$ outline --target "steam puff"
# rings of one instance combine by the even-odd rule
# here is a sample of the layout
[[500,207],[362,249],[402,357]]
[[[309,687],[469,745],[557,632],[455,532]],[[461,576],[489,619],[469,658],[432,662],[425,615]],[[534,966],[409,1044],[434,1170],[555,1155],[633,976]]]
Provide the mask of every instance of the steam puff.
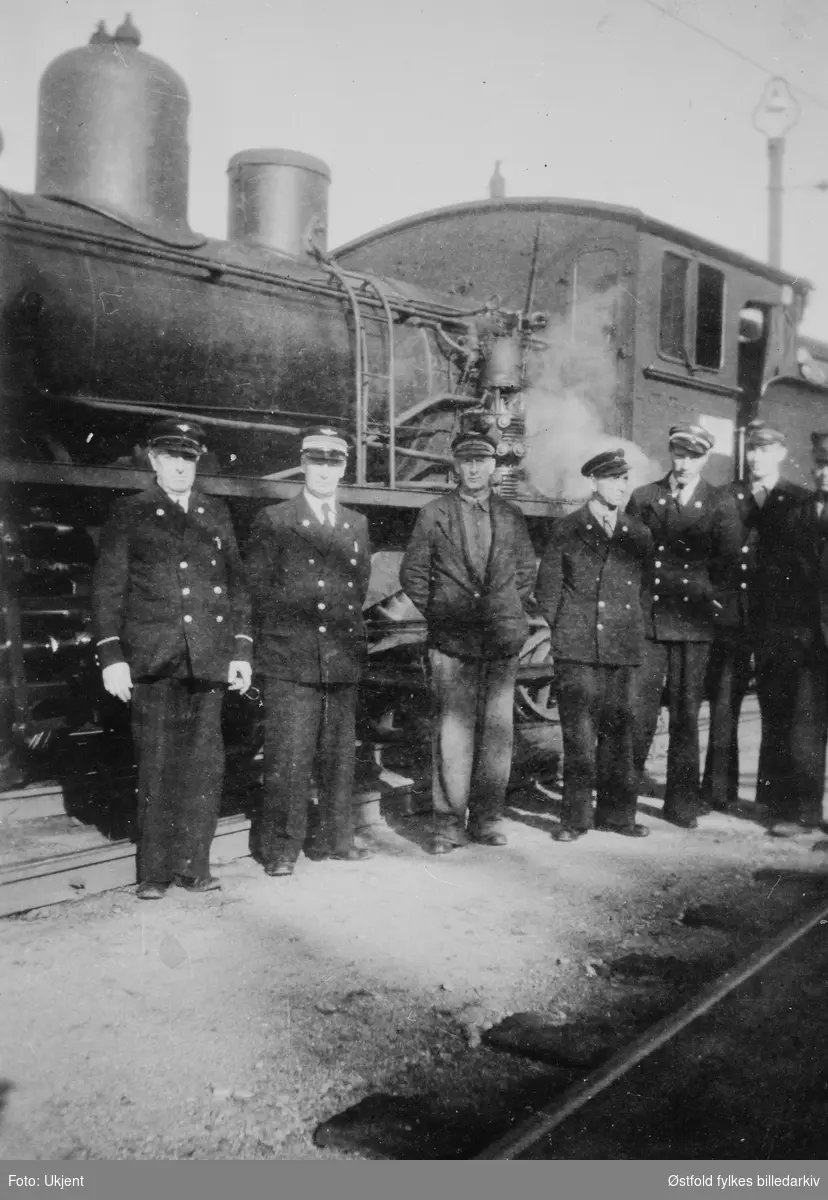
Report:
[[545,329],[542,342],[536,341],[527,358],[528,387],[524,393],[526,432],[525,469],[529,483],[540,493],[552,499],[579,501],[590,495],[590,482],[579,473],[582,463],[605,449],[623,448],[631,466],[631,483],[634,488],[661,475],[660,464],[652,460],[636,445],[611,433],[620,423],[616,396],[619,384],[618,371],[617,316],[621,299],[619,287],[606,279],[593,281],[597,290],[587,297],[580,293],[575,310]]

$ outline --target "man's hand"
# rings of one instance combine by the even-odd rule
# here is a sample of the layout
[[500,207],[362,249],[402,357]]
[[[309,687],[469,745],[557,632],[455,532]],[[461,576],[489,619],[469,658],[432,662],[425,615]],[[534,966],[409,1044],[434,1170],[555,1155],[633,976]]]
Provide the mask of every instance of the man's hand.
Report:
[[130,701],[133,684],[131,678],[130,666],[125,662],[119,662],[102,669],[102,675],[104,687],[107,692],[126,703]]
[[252,677],[252,668],[250,663],[243,661],[232,661],[229,666],[228,675],[229,690],[237,691],[243,694],[250,688]]

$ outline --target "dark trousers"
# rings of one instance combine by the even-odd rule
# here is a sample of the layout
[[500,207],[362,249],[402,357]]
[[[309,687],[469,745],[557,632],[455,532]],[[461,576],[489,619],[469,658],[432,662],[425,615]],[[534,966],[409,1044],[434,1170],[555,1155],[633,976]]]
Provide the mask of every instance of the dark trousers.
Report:
[[635,822],[638,777],[633,762],[633,680],[636,667],[620,666],[611,667],[559,661],[556,665],[558,702],[563,740],[563,826],[582,831],[592,827],[592,791],[597,793],[596,822],[618,828],[631,828]]
[[739,761],[738,728],[741,707],[751,680],[751,647],[745,635],[733,630],[733,633],[724,633],[713,642],[708,664],[705,689],[709,704],[710,716],[709,737],[701,792],[704,800],[715,808],[722,809],[739,801]]
[[635,700],[634,763],[639,779],[643,773],[657,724],[663,691],[666,686],[669,709],[669,737],[666,786],[663,813],[666,819],[682,821],[694,818],[699,811],[700,758],[698,716],[703,697],[710,644],[706,642],[674,641],[647,641],[644,658],[636,673],[634,689]]
[[[819,652],[784,638],[776,638],[756,647],[756,684],[761,716],[761,739],[757,783],[757,803],[765,805],[771,821],[798,820],[803,790],[806,805],[818,795],[821,803],[824,753],[824,703],[821,698]],[[808,662],[815,657],[817,670],[814,678]],[[810,808],[819,806],[811,801]]]
[[432,649],[429,654],[432,695],[435,709],[433,729],[432,802],[435,821],[438,825],[465,826],[467,815],[469,824],[478,833],[492,827],[502,816],[512,760],[514,696],[518,665],[517,657],[488,660],[462,660]]
[[321,853],[341,853],[353,847],[351,800],[355,761],[355,734],[356,684],[314,686],[281,679],[267,679],[264,691],[265,714],[264,733],[264,797],[260,823],[258,851],[265,865],[283,856],[295,861],[308,835],[308,810],[313,776],[317,782],[319,826],[315,836],[315,849]]
[[223,685],[170,678],[134,684],[131,706],[131,725],[138,770],[138,880],[168,883],[177,875],[200,877],[209,875],[209,855],[218,820],[225,765],[221,726],[221,710],[225,689]]
[[768,815],[771,821],[798,821],[805,825],[819,825],[822,820],[822,803],[825,784],[826,745],[828,737],[828,653],[821,644],[803,645],[782,640],[757,656],[757,687],[762,715],[762,737],[757,798],[768,805]]

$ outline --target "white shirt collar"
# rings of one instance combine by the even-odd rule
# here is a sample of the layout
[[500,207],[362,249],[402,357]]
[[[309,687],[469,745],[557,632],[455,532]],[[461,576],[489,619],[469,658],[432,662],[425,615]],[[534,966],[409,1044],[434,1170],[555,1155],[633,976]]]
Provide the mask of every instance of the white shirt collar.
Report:
[[611,508],[592,497],[588,502],[588,507],[592,515],[598,523],[605,527],[608,525],[614,530],[618,517],[619,512],[618,508]]
[[192,490],[185,493],[175,493],[167,492],[163,487],[161,489],[165,496],[173,503],[182,508],[184,512],[188,512]]
[[680,495],[683,502],[686,503],[693,495],[701,479],[701,475],[697,474],[690,482],[681,487],[671,471],[669,478],[669,485],[672,493]]
[[761,487],[768,493],[778,485],[780,476],[777,474],[763,480],[750,481],[750,489],[753,494]]
[[331,497],[324,500],[313,495],[305,488],[303,491],[303,497],[321,525],[326,523],[323,515],[322,508],[323,504],[328,504],[336,515],[337,507],[335,497]]

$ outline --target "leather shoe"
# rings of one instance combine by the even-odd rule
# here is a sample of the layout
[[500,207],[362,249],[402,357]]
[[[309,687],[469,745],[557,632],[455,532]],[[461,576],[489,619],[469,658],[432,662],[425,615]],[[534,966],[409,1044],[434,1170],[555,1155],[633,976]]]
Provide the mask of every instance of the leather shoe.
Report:
[[769,828],[768,832],[771,837],[789,839],[809,832],[809,827],[794,821],[780,821],[772,824]]
[[148,881],[143,881],[138,884],[135,894],[137,898],[144,900],[153,900],[160,899],[164,897],[169,886],[168,883]]
[[694,816],[688,817],[668,816],[664,815],[663,819],[669,823],[677,827],[688,830],[694,830],[698,828],[698,819]]
[[636,823],[631,826],[618,827],[604,823],[599,823],[594,827],[598,831],[611,832],[622,836],[634,838],[646,838],[650,833],[650,829],[642,824]]
[[588,830],[573,829],[565,827],[561,827],[552,831],[551,836],[556,842],[569,843],[577,840],[586,834]]
[[202,893],[220,890],[221,886],[220,880],[210,875],[198,877],[194,877],[181,875],[176,875],[174,879],[175,885],[191,892]]
[[265,864],[264,869],[266,875],[271,877],[288,876],[293,874],[295,864],[292,859],[282,857]]
[[374,851],[364,847],[352,846],[343,851],[329,852],[318,852],[314,857],[318,860],[330,859],[340,861],[363,861],[374,857]]
[[504,834],[496,830],[484,830],[476,831],[469,830],[469,836],[472,841],[478,844],[495,847],[504,846],[507,844],[507,839]]
[[428,845],[428,852],[433,855],[442,855],[450,853],[459,848],[460,844],[444,834],[436,833],[431,835]]

